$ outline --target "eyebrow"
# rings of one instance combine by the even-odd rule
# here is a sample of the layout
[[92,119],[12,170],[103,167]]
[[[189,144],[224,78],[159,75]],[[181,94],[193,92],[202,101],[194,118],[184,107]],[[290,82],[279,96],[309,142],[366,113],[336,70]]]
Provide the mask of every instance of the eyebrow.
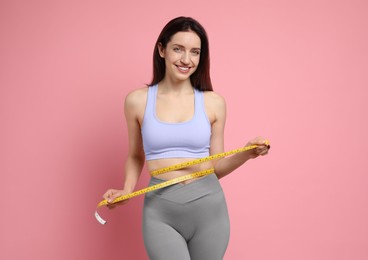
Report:
[[[180,44],[173,43],[173,45],[183,48],[184,48],[186,47]],[[197,47],[193,47],[195,48],[192,48],[192,50],[199,50],[200,52],[201,48]]]

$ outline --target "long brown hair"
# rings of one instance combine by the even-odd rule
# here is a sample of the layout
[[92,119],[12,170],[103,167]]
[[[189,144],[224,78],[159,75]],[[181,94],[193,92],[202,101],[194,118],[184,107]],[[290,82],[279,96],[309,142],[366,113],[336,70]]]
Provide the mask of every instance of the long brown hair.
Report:
[[196,71],[192,74],[190,78],[192,86],[197,89],[203,91],[211,91],[213,90],[210,77],[210,69],[209,46],[207,34],[205,30],[201,24],[193,18],[189,17],[182,17],[182,16],[173,19],[167,23],[161,32],[155,44],[153,55],[153,78],[150,84],[150,86],[154,85],[158,83],[164,78],[165,74],[165,63],[164,59],[159,55],[158,46],[160,43],[164,49],[167,45],[167,44],[175,33],[180,32],[192,31],[196,33],[199,37],[201,41],[201,45],[200,60]]

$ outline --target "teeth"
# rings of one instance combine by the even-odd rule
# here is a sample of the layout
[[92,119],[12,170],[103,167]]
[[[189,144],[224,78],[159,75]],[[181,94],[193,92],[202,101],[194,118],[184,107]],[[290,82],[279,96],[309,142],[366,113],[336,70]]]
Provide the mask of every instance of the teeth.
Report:
[[182,67],[178,66],[179,69],[184,71],[188,71],[190,69],[187,67]]

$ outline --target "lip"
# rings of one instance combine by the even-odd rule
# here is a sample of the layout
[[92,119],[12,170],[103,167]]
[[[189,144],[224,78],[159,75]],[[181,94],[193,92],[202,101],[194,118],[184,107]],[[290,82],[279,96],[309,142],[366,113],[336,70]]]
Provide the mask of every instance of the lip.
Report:
[[183,66],[177,65],[176,66],[179,72],[186,74],[187,73],[190,71],[191,67],[187,66]]

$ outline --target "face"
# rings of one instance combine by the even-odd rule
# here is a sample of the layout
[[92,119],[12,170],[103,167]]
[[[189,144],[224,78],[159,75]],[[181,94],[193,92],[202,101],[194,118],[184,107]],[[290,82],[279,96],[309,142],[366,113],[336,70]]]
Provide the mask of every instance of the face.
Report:
[[187,32],[178,32],[172,36],[170,41],[167,44],[166,48],[163,48],[162,45],[158,45],[160,56],[165,59],[166,71],[165,77],[171,77],[172,80],[177,81],[189,80],[191,75],[195,72],[199,63],[200,59],[200,55],[201,41],[199,37],[196,33],[191,31]]

